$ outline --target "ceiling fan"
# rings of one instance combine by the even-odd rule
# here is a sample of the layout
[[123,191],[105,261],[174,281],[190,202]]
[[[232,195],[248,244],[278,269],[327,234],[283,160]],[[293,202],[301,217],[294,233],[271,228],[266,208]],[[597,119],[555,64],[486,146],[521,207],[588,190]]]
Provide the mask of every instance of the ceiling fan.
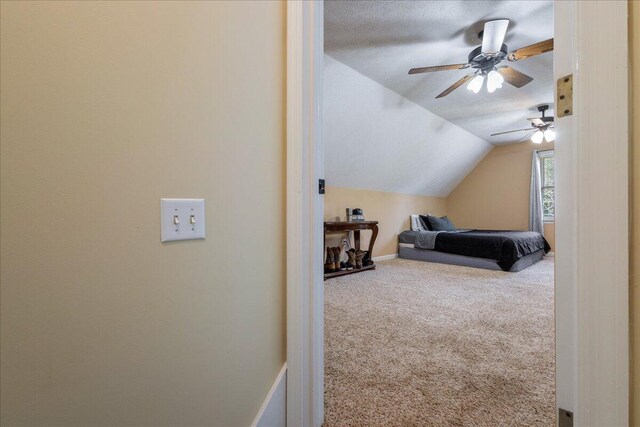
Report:
[[549,105],[542,105],[537,108],[541,115],[541,117],[537,118],[527,118],[532,123],[530,128],[501,132],[490,135],[495,136],[519,132],[532,132],[532,134],[527,134],[518,141],[519,142],[530,136],[533,143],[538,144],[542,143],[543,139],[550,143],[555,140],[555,131],[553,130],[554,124],[554,117],[549,117],[545,116],[545,112],[549,109]]
[[503,43],[509,22],[508,18],[487,21],[478,36],[482,41],[482,45],[473,50],[469,55],[467,63],[415,68],[409,69],[409,74],[416,74],[439,71],[473,68],[475,72],[463,77],[436,97],[440,98],[446,96],[462,85],[469,81],[468,89],[476,93],[480,91],[486,77],[487,83],[487,91],[492,94],[496,89],[501,88],[504,81],[518,88],[522,87],[531,82],[533,78],[508,66],[497,66],[506,59],[511,62],[517,61],[541,54],[553,50],[553,38],[520,48],[508,53],[508,47]]

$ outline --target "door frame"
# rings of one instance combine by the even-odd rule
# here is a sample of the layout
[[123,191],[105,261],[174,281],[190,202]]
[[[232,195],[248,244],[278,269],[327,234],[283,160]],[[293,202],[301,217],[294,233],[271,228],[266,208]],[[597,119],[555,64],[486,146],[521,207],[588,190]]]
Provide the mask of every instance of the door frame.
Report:
[[324,418],[324,354],[323,337],[324,333],[323,240],[323,199],[318,190],[318,180],[324,175],[323,114],[323,24],[324,1],[287,0],[287,116],[286,240],[287,320],[287,425],[294,427],[321,426]]
[[[554,80],[573,73],[573,115],[556,119],[557,140],[556,151],[557,172],[555,309],[556,313],[556,394],[558,407],[574,413],[574,425],[627,425],[629,421],[629,207],[628,192],[629,186],[628,5],[626,0],[564,1],[554,3]],[[319,178],[323,177],[322,91],[323,87],[323,1],[288,0],[287,5],[287,363],[287,426],[322,426],[324,405],[322,237],[323,203],[317,187]],[[608,218],[606,231],[602,226],[602,217]]]

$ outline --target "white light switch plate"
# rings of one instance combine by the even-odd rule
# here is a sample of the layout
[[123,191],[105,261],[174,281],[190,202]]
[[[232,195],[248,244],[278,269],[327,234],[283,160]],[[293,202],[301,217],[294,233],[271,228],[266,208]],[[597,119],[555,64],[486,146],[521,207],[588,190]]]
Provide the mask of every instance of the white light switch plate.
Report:
[[205,239],[205,214],[204,199],[161,199],[161,242],[184,240]]

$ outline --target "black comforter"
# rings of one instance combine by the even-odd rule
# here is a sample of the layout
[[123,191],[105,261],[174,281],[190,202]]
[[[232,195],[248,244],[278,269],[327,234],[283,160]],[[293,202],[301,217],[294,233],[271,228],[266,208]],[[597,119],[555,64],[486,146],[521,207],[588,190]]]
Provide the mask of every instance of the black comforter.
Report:
[[504,271],[508,271],[519,259],[532,253],[543,250],[547,253],[551,250],[548,243],[540,233],[527,231],[470,230],[458,232],[440,232],[436,237],[434,250],[455,254],[497,260],[498,264]]

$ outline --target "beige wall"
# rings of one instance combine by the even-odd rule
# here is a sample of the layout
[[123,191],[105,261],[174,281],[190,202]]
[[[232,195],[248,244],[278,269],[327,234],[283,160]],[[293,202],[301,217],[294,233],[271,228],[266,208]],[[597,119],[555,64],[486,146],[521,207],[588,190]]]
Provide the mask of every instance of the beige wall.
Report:
[[[363,209],[366,219],[379,221],[379,232],[373,252],[374,257],[386,255],[396,254],[398,245],[398,234],[403,231],[409,229],[409,215],[431,213],[435,215],[444,215],[445,209],[445,199],[433,197],[410,195],[378,191],[328,186],[325,195],[325,220],[345,219],[345,211],[347,207],[354,208],[358,207]],[[364,249],[369,241],[369,231],[362,231]],[[328,239],[327,245],[335,244],[335,236]],[[336,240],[340,240],[339,235]]]
[[629,2],[630,8],[630,31],[632,78],[632,124],[631,160],[632,164],[631,173],[631,208],[632,212],[631,225],[630,263],[631,339],[631,358],[632,366],[631,389],[631,425],[640,426],[640,30],[640,6],[634,2]]
[[[534,144],[529,142],[495,147],[465,178],[447,198],[446,207],[447,214],[457,227],[487,229],[503,229],[524,230],[528,229],[529,202],[532,152],[536,150],[553,149],[553,143]],[[544,229],[546,238],[553,249],[555,245],[555,224],[546,222]]]
[[[1,13],[1,379],[2,425],[124,426],[129,425],[249,425],[285,359],[284,210],[285,6],[280,2],[231,3],[110,2],[3,2]],[[160,244],[159,202],[160,197],[204,197],[207,205],[207,240]]]

